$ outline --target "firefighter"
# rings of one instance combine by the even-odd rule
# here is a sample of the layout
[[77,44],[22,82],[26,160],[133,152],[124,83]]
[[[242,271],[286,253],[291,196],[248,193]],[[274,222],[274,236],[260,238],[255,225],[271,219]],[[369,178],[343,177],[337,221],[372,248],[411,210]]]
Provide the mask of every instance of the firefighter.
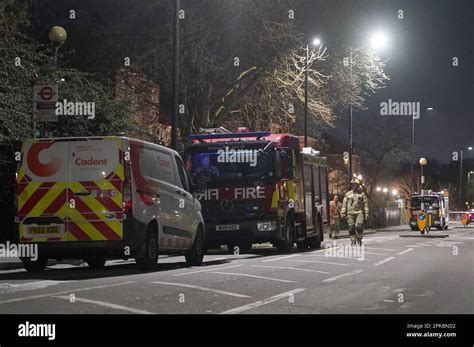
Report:
[[343,201],[341,212],[341,217],[347,219],[348,227],[352,245],[362,245],[363,228],[364,222],[367,218],[369,212],[368,199],[364,191],[364,187],[362,179],[355,176],[351,181],[351,189],[345,195]]

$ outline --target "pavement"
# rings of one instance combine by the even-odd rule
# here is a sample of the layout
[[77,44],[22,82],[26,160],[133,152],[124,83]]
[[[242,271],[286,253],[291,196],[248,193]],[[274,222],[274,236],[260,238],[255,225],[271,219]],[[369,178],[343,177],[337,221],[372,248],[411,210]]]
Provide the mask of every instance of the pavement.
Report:
[[450,235],[444,239],[403,238],[404,231],[379,231],[365,236],[363,247],[349,247],[349,239],[325,240],[321,249],[298,252],[296,248],[291,252],[281,255],[275,248],[260,246],[245,254],[235,255],[222,250],[206,256],[202,266],[187,267],[182,256],[161,256],[156,271],[142,272],[136,268],[134,261],[109,261],[105,269],[93,272],[83,265],[53,264],[41,273],[28,273],[22,269],[0,271],[0,313],[51,313],[55,314],[122,313],[147,314],[157,313],[208,314],[264,313],[278,314],[287,313],[336,314],[340,313],[435,314],[474,314],[472,295],[474,288],[473,267],[474,247],[474,227],[462,228],[454,227],[441,233]]

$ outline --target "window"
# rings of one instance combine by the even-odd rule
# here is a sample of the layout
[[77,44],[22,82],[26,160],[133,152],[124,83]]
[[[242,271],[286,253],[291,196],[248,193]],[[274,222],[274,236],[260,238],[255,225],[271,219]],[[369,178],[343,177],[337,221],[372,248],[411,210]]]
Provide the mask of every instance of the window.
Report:
[[140,170],[141,174],[145,180],[153,182],[157,182],[161,180],[174,185],[176,184],[175,176],[173,167],[172,162],[172,158],[170,154],[149,148],[144,148],[144,149],[140,156],[139,162]]
[[178,172],[181,184],[181,185],[184,189],[188,191],[189,189],[188,178],[186,173],[184,167],[182,160],[179,157],[175,156],[176,164],[177,164]]

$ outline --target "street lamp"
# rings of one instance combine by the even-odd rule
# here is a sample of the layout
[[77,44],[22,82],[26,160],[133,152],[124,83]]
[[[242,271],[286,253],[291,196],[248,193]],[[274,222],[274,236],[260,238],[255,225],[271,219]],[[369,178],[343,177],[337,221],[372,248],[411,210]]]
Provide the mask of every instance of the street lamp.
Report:
[[460,172],[459,191],[459,195],[460,205],[462,209],[463,195],[463,151],[466,149],[470,151],[474,148],[471,146],[470,146],[466,148],[462,147],[460,149],[460,159],[459,157],[460,163]]
[[[307,147],[307,130],[308,108],[308,84],[309,54],[309,49],[310,44],[307,44],[306,47],[305,71],[305,97],[304,106],[304,147]],[[318,38],[314,38],[312,42],[312,45],[316,46],[320,46],[322,41]]]
[[378,192],[382,191],[382,189],[379,185],[378,187],[377,185],[376,190]]
[[171,148],[175,150],[177,149],[177,139],[178,117],[178,93],[179,71],[179,31],[180,27],[179,22],[180,0],[175,0],[174,5],[174,21],[173,44],[173,62],[172,95],[172,111],[171,144]]
[[48,34],[48,37],[50,41],[56,43],[54,59],[54,66],[56,66],[57,62],[57,57],[59,48],[63,45],[67,38],[67,33],[65,29],[63,27],[59,26],[53,26],[50,30]]
[[[410,193],[413,193],[413,189],[414,183],[413,185],[414,178],[413,174],[414,170],[413,160],[414,154],[415,133],[415,114],[413,114],[412,117],[411,137],[411,154],[410,165],[411,163],[410,170],[410,177],[411,183],[410,187],[411,187]],[[423,110],[430,111],[431,111],[435,108],[431,107],[428,107]],[[420,116],[422,115],[417,115]]]
[[423,186],[425,183],[425,178],[423,174],[423,167],[427,165],[428,162],[426,158],[420,158],[419,161],[421,171],[420,180],[420,188],[422,196],[424,191]]
[[470,191],[471,183],[471,174],[474,174],[474,171],[469,171],[471,172],[468,172],[468,199],[471,203],[472,202],[471,193],[470,195],[471,189]]
[[[353,125],[353,113],[352,100],[349,106],[349,181],[352,176],[353,163],[352,159],[353,149],[353,133],[352,129]],[[369,38],[369,42],[372,49],[377,49],[384,48],[387,44],[388,40],[386,34],[383,32],[379,31],[372,34]],[[351,88],[353,88],[352,67],[352,48],[350,45],[349,50],[349,69]]]

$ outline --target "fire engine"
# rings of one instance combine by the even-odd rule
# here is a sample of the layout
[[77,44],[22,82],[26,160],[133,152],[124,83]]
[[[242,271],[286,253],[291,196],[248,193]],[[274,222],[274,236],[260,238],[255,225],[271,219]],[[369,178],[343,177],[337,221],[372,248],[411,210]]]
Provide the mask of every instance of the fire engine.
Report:
[[329,227],[328,172],[326,158],[310,147],[301,147],[299,137],[290,134],[262,132],[208,133],[190,135],[191,144],[185,150],[185,166],[197,187],[197,198],[200,200],[207,233],[206,238],[208,248],[216,248],[225,245],[233,251],[237,245],[240,251],[248,251],[254,243],[265,243],[270,242],[281,252],[290,251],[296,242],[298,249],[319,248],[324,234]]

